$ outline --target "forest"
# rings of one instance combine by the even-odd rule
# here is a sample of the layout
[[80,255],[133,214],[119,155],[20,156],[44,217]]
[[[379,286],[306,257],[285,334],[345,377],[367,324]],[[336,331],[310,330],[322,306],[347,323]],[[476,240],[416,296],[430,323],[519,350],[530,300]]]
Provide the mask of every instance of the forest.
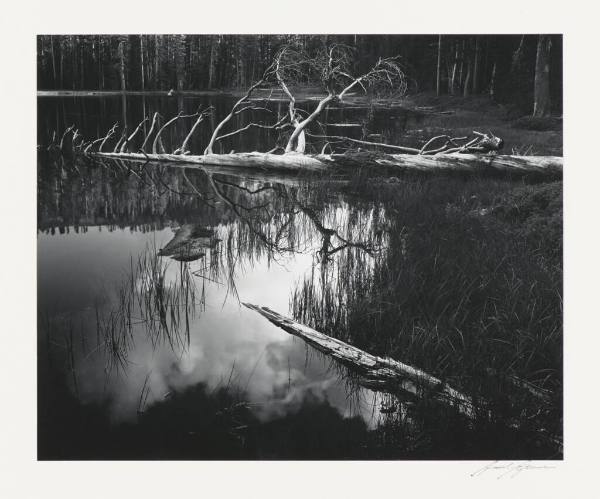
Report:
[[[515,114],[562,115],[562,39],[560,35],[202,35],[70,35],[66,36],[42,35],[38,37],[38,90],[163,91],[188,92],[245,89],[258,79],[283,46],[295,46],[309,53],[322,46],[342,44],[354,50],[353,69],[358,75],[373,66],[379,58],[397,57],[407,78],[407,91],[410,95],[425,92],[466,97],[470,95],[487,94],[495,101],[509,106]],[[534,100],[535,89],[543,94],[541,105],[535,111]],[[298,80],[297,84],[309,86],[311,82]]]

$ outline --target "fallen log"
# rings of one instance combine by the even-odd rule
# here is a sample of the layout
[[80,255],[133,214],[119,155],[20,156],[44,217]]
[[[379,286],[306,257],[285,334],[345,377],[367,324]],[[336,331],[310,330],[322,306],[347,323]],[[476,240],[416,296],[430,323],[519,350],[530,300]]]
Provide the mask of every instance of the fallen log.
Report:
[[313,155],[294,153],[278,154],[255,152],[224,154],[191,155],[101,152],[86,152],[91,156],[140,161],[152,161],[168,163],[180,163],[194,165],[205,165],[254,168],[273,170],[324,172],[334,167],[388,167],[407,171],[438,172],[502,173],[519,175],[528,174],[536,174],[552,177],[562,176],[563,161],[562,157],[550,156],[525,156],[470,154],[456,153],[431,155],[409,154],[384,154],[358,151],[341,154],[319,154]]
[[95,152],[88,155],[93,156],[129,160],[202,165],[227,166],[279,170],[304,171],[326,171],[330,165],[314,156],[293,153],[282,155],[255,152],[227,154],[183,155],[172,154],[120,153],[105,153]]
[[[257,312],[278,327],[293,335],[298,337],[316,349],[348,368],[350,372],[357,374],[360,385],[371,390],[385,392],[400,397],[421,398],[429,397],[430,399],[454,408],[461,414],[473,421],[478,415],[485,414],[490,418],[489,403],[480,398],[476,407],[471,397],[453,388],[443,381],[419,369],[390,358],[373,355],[347,343],[327,335],[267,308],[243,302],[244,306]],[[552,434],[544,428],[538,428],[536,432],[538,440],[562,450],[562,437]],[[518,431],[522,428],[519,420],[508,420],[507,426]],[[549,398],[543,397],[546,403]]]
[[[306,176],[301,174],[298,170],[280,170],[255,168],[242,166],[235,166],[211,165],[207,164],[199,165],[195,165],[192,163],[178,162],[174,162],[168,165],[169,167],[181,169],[185,171],[201,171],[211,175],[215,174],[225,175],[238,178],[245,181],[252,181],[264,183],[273,183],[285,185],[292,187],[300,187],[305,184]],[[150,167],[166,166],[161,162],[149,161],[144,157],[135,159],[128,159],[127,162],[132,163],[136,163]],[[119,159],[101,160],[97,157],[97,161],[105,167],[109,165],[113,162],[116,164],[120,163]],[[327,182],[332,185],[336,184],[343,185],[349,182],[343,179],[334,179],[326,178]],[[138,175],[135,171],[131,170],[134,174]],[[127,166],[123,169],[127,170]]]
[[475,409],[471,398],[423,371],[390,358],[373,355],[337,339],[333,338],[284,316],[267,308],[247,303],[242,304],[248,308],[257,312],[274,324],[289,333],[302,338],[305,342],[349,368],[359,376],[358,381],[364,387],[378,391],[382,391],[398,395],[421,398],[427,396],[437,401],[455,408],[462,414],[470,419],[475,419]]
[[[494,172],[558,176],[562,175],[562,157],[499,155],[505,141],[491,133],[473,132],[473,137],[454,137],[442,135],[431,138],[419,148],[409,147],[335,135],[315,135],[310,130],[313,124],[318,124],[322,113],[332,105],[342,103],[345,97],[361,89],[366,92],[369,87],[377,94],[385,87],[397,95],[405,94],[408,82],[397,57],[382,58],[361,76],[352,76],[352,51],[346,46],[334,44],[317,51],[312,57],[290,45],[283,46],[263,74],[232,107],[229,112],[214,128],[203,155],[188,154],[187,146],[190,136],[199,123],[201,114],[180,147],[169,153],[162,147],[161,134],[166,127],[183,116],[181,112],[160,126],[158,113],[154,113],[150,129],[137,154],[124,151],[121,142],[126,141],[125,131],[112,152],[102,152],[104,144],[115,134],[116,123],[104,137],[73,149],[77,152],[125,160],[146,160],[197,165],[258,168],[264,170],[311,171],[325,171],[331,167],[380,167],[431,172],[441,171],[462,172]],[[244,132],[251,128],[267,129],[278,132],[292,128],[284,146],[278,142],[275,148],[266,153],[252,152],[214,154],[213,149],[217,142]],[[275,82],[288,101],[288,113],[271,124],[251,121],[233,131],[223,133],[234,117],[249,111],[275,112],[265,106],[256,106],[250,100],[254,92]],[[289,85],[300,78],[304,81],[307,75],[316,78],[326,92],[311,111],[299,109]],[[308,136],[326,140],[320,154],[305,154]],[[334,152],[331,147],[332,141],[341,142],[377,150],[347,150],[342,154]],[[330,126],[354,126],[359,123],[331,123]],[[152,154],[147,154],[145,147],[149,142],[152,135]],[[272,154],[282,148],[286,154]],[[324,154],[328,146],[333,154]],[[94,151],[94,146],[100,142],[100,146]],[[379,152],[383,149],[393,153]]]

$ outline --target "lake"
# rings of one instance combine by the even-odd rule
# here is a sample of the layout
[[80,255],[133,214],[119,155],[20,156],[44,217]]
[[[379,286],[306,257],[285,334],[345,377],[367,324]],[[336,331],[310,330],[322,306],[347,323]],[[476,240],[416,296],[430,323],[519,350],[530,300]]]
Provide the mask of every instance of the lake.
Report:
[[[480,428],[486,441],[475,448],[478,432],[459,418],[444,418],[445,412],[365,387],[352,372],[244,306],[243,302],[265,306],[367,351],[407,362],[464,389],[493,397],[506,388],[477,377],[486,369],[515,372],[532,380],[545,379],[547,386],[562,379],[561,319],[556,289],[561,289],[562,269],[553,262],[557,248],[535,248],[529,235],[506,229],[507,219],[476,215],[518,189],[530,189],[525,180],[437,177],[373,178],[361,172],[324,178],[242,171],[231,176],[209,170],[55,155],[41,149],[38,155],[38,452],[41,459],[162,459],[451,458],[548,455],[546,448],[507,429]],[[101,137],[117,121],[131,132],[144,117],[159,112],[164,119],[213,106],[215,112],[190,140],[191,153],[201,154],[213,127],[231,109],[231,97],[128,97],[38,98],[38,144],[48,144],[53,134],[75,124],[85,138]],[[322,132],[418,147],[435,131],[471,126],[470,118],[423,114],[402,109],[350,106],[329,110],[322,118]],[[219,142],[217,152],[269,150],[279,143],[272,130],[252,129]],[[166,151],[180,146],[194,120],[185,117],[162,134]],[[285,102],[256,101],[251,120],[275,120],[286,112]],[[317,138],[311,142],[314,151],[343,147]],[[506,338],[507,330],[527,331],[529,338]],[[244,127],[249,117],[239,115],[230,130]],[[540,348],[538,329],[549,337]],[[488,331],[493,341],[483,340],[479,330]],[[536,299],[535,311],[526,305]]]

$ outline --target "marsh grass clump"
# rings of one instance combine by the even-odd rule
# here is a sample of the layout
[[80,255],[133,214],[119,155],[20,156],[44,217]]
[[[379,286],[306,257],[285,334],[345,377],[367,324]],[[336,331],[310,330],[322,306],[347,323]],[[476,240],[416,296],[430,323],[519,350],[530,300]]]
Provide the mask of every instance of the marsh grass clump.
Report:
[[132,294],[136,297],[141,317],[147,327],[147,331],[153,344],[166,340],[172,349],[179,347],[184,348],[189,345],[190,337],[190,319],[194,317],[197,305],[196,298],[196,286],[188,264],[184,262],[178,263],[178,268],[173,279],[167,279],[167,272],[170,262],[159,257],[157,251],[153,250],[144,252],[138,259],[138,264],[130,279],[137,281],[137,288],[132,288]]
[[203,295],[198,302],[196,298],[197,289],[188,263],[182,262],[176,264],[180,267],[171,275],[167,273],[171,262],[160,257],[156,248],[149,246],[137,258],[135,262],[132,258],[123,280],[115,292],[115,299],[105,298],[103,307],[97,304],[94,311],[97,343],[98,350],[101,346],[106,354],[106,372],[125,370],[129,364],[128,355],[140,333],[152,343],[153,349],[165,343],[174,351],[186,349],[190,341],[190,324],[199,308],[203,303]]

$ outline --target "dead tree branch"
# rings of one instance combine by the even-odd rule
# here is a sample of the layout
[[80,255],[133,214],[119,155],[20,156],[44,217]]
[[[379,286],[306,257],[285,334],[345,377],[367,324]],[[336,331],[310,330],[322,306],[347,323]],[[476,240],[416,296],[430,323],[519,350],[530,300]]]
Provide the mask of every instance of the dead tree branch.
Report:
[[331,139],[339,141],[345,141],[364,145],[373,146],[392,149],[408,153],[419,153],[419,149],[402,146],[395,145],[376,142],[365,141],[342,136],[328,135],[323,135],[317,134],[307,133],[308,136],[316,138],[320,138]]
[[[475,137],[464,144],[458,144],[457,141],[467,140],[469,137],[462,137],[452,138],[446,135],[440,135],[429,140],[421,149],[419,154],[425,154],[430,155],[444,153],[442,154],[459,153],[486,153],[499,151],[503,148],[504,142],[502,139],[494,135],[491,131],[487,134],[476,131],[472,131]],[[446,143],[439,148],[432,150],[426,150],[433,142],[442,138],[446,138]]]
[[85,148],[84,152],[89,152],[89,151],[96,143],[101,142],[98,152],[102,152],[102,147],[108,139],[115,131],[119,123],[115,123],[113,126],[107,133],[104,137],[97,139],[93,141]]
[[159,113],[155,112],[153,116],[153,117],[150,129],[145,137],[145,138],[140,149],[145,152],[145,147],[149,138],[152,134],[156,125],[158,119]]
[[139,131],[146,121],[148,121],[148,117],[144,117],[144,118],[138,125],[134,131],[123,143],[120,149],[120,152],[125,152],[127,146],[133,139]]
[[419,154],[424,154],[428,147],[432,144],[438,140],[442,139],[446,139],[446,143],[441,150],[443,150],[449,144],[453,144],[451,145],[458,146],[455,141],[462,140],[466,140],[468,137],[461,137],[453,138],[447,135],[440,135],[432,138],[427,141],[419,151]]
[[126,140],[127,135],[127,131],[126,129],[122,132],[121,136],[115,145],[113,149],[114,154],[115,153],[120,152],[119,149],[122,143]]
[[118,126],[118,121],[109,131],[102,142],[101,143],[98,152],[102,152],[102,149],[105,144],[110,137],[112,137],[114,134]]
[[212,154],[214,145],[222,128],[230,121],[233,116],[241,112],[240,108],[246,103],[254,91],[268,80],[273,71],[273,67],[271,64],[265,71],[262,77],[249,88],[242,98],[239,99],[234,105],[227,116],[216,126],[209,142],[203,154]]
[[199,114],[197,119],[190,131],[184,140],[180,148],[175,151],[174,154],[188,154],[189,152],[188,148],[188,144],[193,134],[196,129],[206,116],[210,115],[214,109],[211,105],[209,107]]
[[284,127],[284,122],[288,119],[285,116],[272,125],[265,125],[252,122],[239,129],[224,135],[222,135],[216,138],[215,141],[219,141],[232,136],[236,135],[245,131],[251,128],[272,129],[276,129]]
[[75,125],[73,124],[65,130],[61,138],[60,145],[59,143],[59,148],[61,151],[63,150],[65,137],[75,128]]
[[165,123],[158,131],[155,137],[153,142],[152,149],[153,154],[157,154],[157,146],[160,140],[161,135],[164,130],[171,124],[176,121],[180,118],[184,118],[195,117],[200,113],[196,113],[189,115],[184,115],[181,110],[177,115]]
[[[288,97],[290,120],[294,126],[294,130],[289,138],[285,149],[286,153],[294,152],[305,153],[305,130],[322,112],[332,102],[340,102],[349,91],[359,85],[365,92],[368,87],[375,88],[384,86],[405,91],[406,87],[406,79],[403,72],[395,58],[380,59],[374,67],[366,73],[357,77],[351,76],[349,68],[351,61],[351,49],[340,44],[336,44],[319,53],[315,57],[311,58],[288,47],[284,47],[276,56],[275,67],[275,74],[280,87]],[[327,92],[327,96],[320,100],[315,110],[304,119],[300,119],[295,109],[295,99],[291,93],[286,82],[286,76],[292,76],[302,70],[303,66],[308,70],[318,74],[322,84]]]

